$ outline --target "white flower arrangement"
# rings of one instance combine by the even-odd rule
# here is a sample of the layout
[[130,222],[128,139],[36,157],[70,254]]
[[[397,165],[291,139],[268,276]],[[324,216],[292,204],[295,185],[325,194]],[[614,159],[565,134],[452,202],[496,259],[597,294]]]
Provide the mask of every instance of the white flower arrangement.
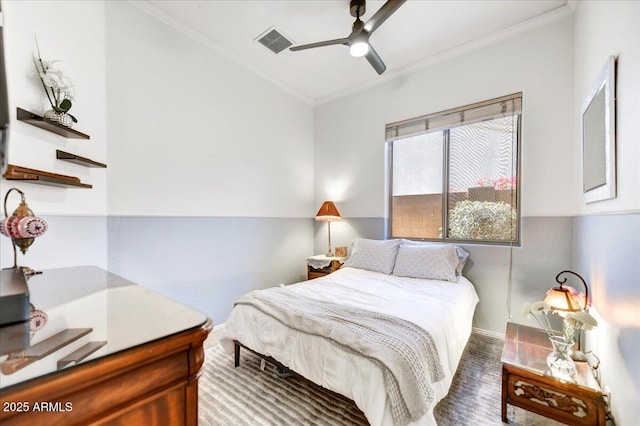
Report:
[[[567,313],[563,319],[563,336],[566,342],[573,342],[579,331],[584,330],[590,330],[598,326],[596,319],[583,309],[579,311]],[[543,301],[538,301],[531,304],[525,304],[523,310],[523,316],[529,318],[533,316],[550,338],[557,337],[557,334],[551,326],[549,316],[558,314],[558,311],[552,309],[550,305]]]
[[56,65],[61,61],[55,60],[43,60],[41,57],[38,44],[36,38],[36,43],[37,57],[34,57],[34,62],[37,72],[49,101],[53,110],[58,113],[68,114],[72,121],[77,123],[77,119],[68,112],[72,106],[72,101],[75,100],[75,91],[72,83],[70,79],[64,75],[63,71]]
[[598,326],[598,324],[596,319],[584,310],[581,311],[569,313],[565,316],[564,321],[571,327],[577,330],[590,330]]

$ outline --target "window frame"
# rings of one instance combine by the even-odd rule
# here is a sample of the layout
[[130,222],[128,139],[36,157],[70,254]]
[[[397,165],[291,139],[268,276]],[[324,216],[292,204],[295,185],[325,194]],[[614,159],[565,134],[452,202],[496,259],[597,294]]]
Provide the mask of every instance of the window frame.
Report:
[[492,240],[462,239],[448,237],[449,219],[448,215],[449,207],[449,189],[450,129],[456,126],[449,126],[438,130],[443,132],[442,187],[442,229],[448,232],[442,232],[442,238],[431,238],[393,237],[393,145],[395,141],[419,134],[424,134],[428,132],[404,135],[398,139],[389,139],[389,129],[396,126],[421,120],[428,120],[432,117],[438,117],[458,113],[463,113],[467,110],[511,100],[519,99],[522,104],[523,94],[521,92],[489,100],[463,106],[428,115],[386,125],[387,140],[385,149],[387,165],[386,170],[387,177],[386,200],[387,214],[385,230],[385,238],[401,238],[419,241],[440,242],[481,245],[506,246],[521,246],[522,233],[521,206],[521,188],[522,184],[521,171],[522,155],[521,151],[522,133],[522,107],[519,113],[513,115],[518,115],[516,130],[516,166],[514,170],[517,178],[515,191],[516,209],[516,235],[514,240]]

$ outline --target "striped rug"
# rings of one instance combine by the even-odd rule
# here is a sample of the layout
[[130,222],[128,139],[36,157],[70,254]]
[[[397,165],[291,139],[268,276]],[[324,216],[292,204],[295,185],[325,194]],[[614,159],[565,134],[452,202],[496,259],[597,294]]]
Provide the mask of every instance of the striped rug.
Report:
[[[233,357],[224,353],[217,341],[218,333],[214,332],[207,342],[206,356],[199,387],[199,426],[273,425],[315,425],[356,426],[368,424],[363,414],[352,402],[344,401],[330,392],[320,389],[297,377],[279,378],[273,371],[273,366],[267,363],[263,371],[259,357],[245,350],[241,351],[241,365],[237,368],[233,368]],[[500,359],[503,343],[501,339],[474,331],[466,347],[448,395],[433,410],[439,426],[467,425],[502,425],[500,408],[501,392],[501,366]],[[560,424],[531,413],[509,406],[510,425],[530,426],[555,425]]]

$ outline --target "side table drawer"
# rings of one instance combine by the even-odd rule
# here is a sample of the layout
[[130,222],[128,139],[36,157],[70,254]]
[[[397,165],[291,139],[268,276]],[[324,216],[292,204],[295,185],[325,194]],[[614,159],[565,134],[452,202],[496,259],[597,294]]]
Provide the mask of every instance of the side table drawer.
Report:
[[321,270],[309,270],[308,273],[308,280],[309,280],[326,276],[327,275],[331,272],[330,271],[326,272]]
[[551,382],[543,383],[532,378],[517,374],[509,373],[507,383],[506,395],[503,395],[509,403],[572,425],[586,425],[584,426],[603,424],[598,421],[604,418],[604,403],[601,397],[590,396],[588,391],[583,392],[567,389],[566,386],[556,387]]
[[307,279],[309,280],[325,276],[330,274],[341,268],[343,261],[335,260],[331,260],[327,266],[319,268],[315,268],[308,264],[307,267],[308,275]]

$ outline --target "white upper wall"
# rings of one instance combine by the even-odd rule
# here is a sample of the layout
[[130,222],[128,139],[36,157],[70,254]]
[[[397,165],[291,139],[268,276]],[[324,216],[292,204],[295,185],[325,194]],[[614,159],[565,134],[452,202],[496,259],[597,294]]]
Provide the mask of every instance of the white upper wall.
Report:
[[574,158],[574,168],[579,172],[575,174],[574,188],[582,188],[582,150],[580,130],[581,111],[584,102],[592,90],[599,73],[610,55],[617,56],[616,89],[616,128],[617,198],[589,204],[582,203],[582,194],[580,190],[574,193],[573,204],[575,214],[590,214],[610,212],[623,212],[640,210],[640,57],[640,1],[590,1],[588,2],[576,2],[575,21],[575,84],[574,115],[575,143],[573,149],[577,154]]
[[[92,189],[69,189],[0,179],[0,193],[4,196],[10,188],[16,187],[24,192],[30,208],[39,216],[45,216],[50,229],[34,243],[25,256],[18,254],[18,264],[31,266],[38,269],[91,264],[107,267],[106,229],[107,195],[107,174],[109,169],[90,168],[56,159],[56,148],[101,162],[107,162],[106,85],[104,3],[68,1],[42,2],[1,1],[4,20],[3,32],[11,117],[9,151],[9,162],[16,165],[78,177],[84,182],[94,185]],[[70,112],[79,120],[73,128],[90,135],[90,140],[68,139],[16,120],[16,106],[40,114],[51,108],[35,70],[33,59],[36,50],[33,35],[37,35],[41,55],[44,60],[61,60],[60,66],[75,86],[76,99]],[[0,237],[0,268],[13,266],[12,244],[8,238]],[[13,192],[8,200],[9,214],[19,204],[19,195]]]
[[380,85],[316,107],[315,122],[315,205],[326,199],[335,200],[344,217],[385,217],[385,124],[523,91],[522,145],[521,150],[522,216],[549,216],[570,215],[572,211],[574,162],[572,141],[573,133],[573,55],[572,20],[570,16],[551,24],[448,59]]
[[[91,136],[90,140],[66,139],[16,120],[15,111],[11,125],[9,159],[12,164],[80,177],[82,181],[92,184],[94,189],[67,189],[0,179],[0,192],[4,195],[13,185],[24,191],[31,208],[49,221],[50,230],[34,244],[25,257],[19,254],[18,263],[45,268],[92,264],[107,267],[107,215],[305,217],[313,216],[313,113],[311,107],[132,5],[122,2],[33,1],[27,2],[3,0],[2,4],[10,107],[13,112],[17,106],[41,114],[49,108],[40,82],[34,73],[35,33],[44,59],[58,59],[77,89],[72,113],[80,120],[74,127]],[[89,168],[55,159],[56,148],[109,164],[107,169]],[[12,266],[11,240],[2,237],[0,241],[1,267]],[[18,205],[19,197],[14,193],[9,202],[10,210]]]
[[313,112],[312,107],[143,11],[128,3],[108,2],[107,7],[107,64],[109,147],[109,184],[108,215],[184,216],[312,217],[313,213]]
[[[640,1],[583,1],[576,3],[574,31],[575,55],[575,92],[574,107],[575,133],[573,149],[577,153],[574,166],[578,172],[574,181],[575,192],[573,201],[577,215],[598,215],[609,213],[636,212],[640,210]],[[599,326],[587,335],[587,342],[602,363],[599,372],[602,385],[611,388],[611,409],[617,425],[637,425],[640,419],[640,369],[637,362],[640,321],[638,306],[640,295],[635,271],[638,258],[637,250],[606,228],[595,235],[587,228],[581,235],[574,224],[574,234],[578,239],[578,247],[574,247],[574,259],[584,256],[581,273],[589,284],[592,297],[592,311],[597,310]],[[583,103],[591,91],[600,71],[610,55],[617,55],[616,86],[616,126],[617,198],[589,204],[582,203],[582,148],[579,122]],[[616,223],[631,224],[618,232],[630,235],[629,240],[638,241],[638,215],[629,215],[630,221]],[[610,224],[597,217],[589,218],[595,224]]]
[[[3,193],[13,185],[23,190],[32,208],[40,215],[99,215],[309,217],[313,215],[313,108],[129,3],[117,2],[36,1],[32,2],[3,1],[4,27],[10,108],[13,112],[17,106],[41,114],[49,107],[40,82],[34,73],[33,55],[35,51],[34,34],[38,36],[41,53],[44,59],[57,59],[76,87],[76,100],[71,111],[80,121],[73,127],[90,135],[90,140],[65,139],[12,118],[9,153],[10,163],[32,168],[80,177],[83,182],[93,184],[93,189],[65,189],[2,180]],[[109,164],[107,170],[90,168],[54,159],[57,148]]]
[[[78,177],[84,182],[94,185],[92,189],[67,189],[2,180],[2,193],[14,186],[24,191],[31,208],[39,215],[51,214],[74,215],[104,215],[107,210],[107,173],[106,169],[90,168],[56,159],[56,148],[106,163],[106,100],[104,3],[68,1],[44,2],[3,1],[5,54],[9,96],[9,105],[13,115],[10,130],[9,163],[16,165]],[[42,60],[61,60],[59,65],[75,86],[76,98],[70,111],[78,120],[74,128],[91,136],[90,140],[68,139],[16,120],[16,106],[38,114],[51,109],[40,81],[36,74],[33,60],[36,49],[34,38],[37,34]]]

